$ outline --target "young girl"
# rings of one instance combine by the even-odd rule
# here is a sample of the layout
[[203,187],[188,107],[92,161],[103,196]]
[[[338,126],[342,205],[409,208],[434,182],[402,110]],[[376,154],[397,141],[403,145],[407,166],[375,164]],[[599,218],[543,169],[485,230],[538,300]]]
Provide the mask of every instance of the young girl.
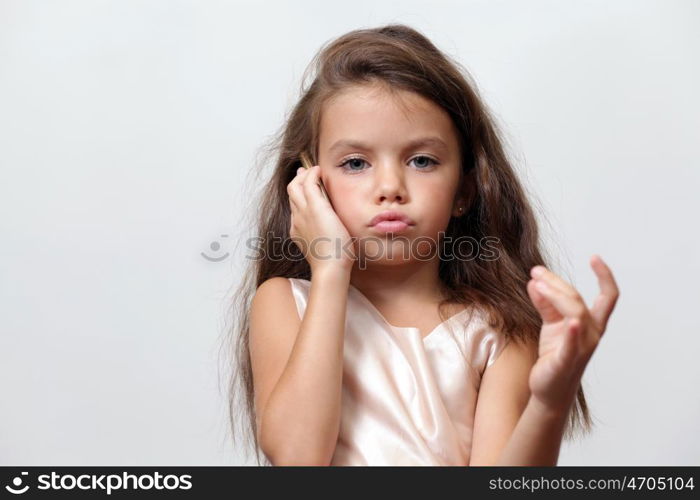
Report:
[[[578,425],[586,432],[592,427],[580,379],[602,335],[619,293],[612,273],[597,255],[590,260],[602,291],[590,309],[575,289],[548,268],[542,255],[535,215],[506,156],[492,118],[462,69],[417,31],[399,24],[382,27],[352,31],[325,47],[315,59],[315,76],[291,114],[283,131],[276,169],[262,197],[258,233],[262,248],[239,292],[238,360],[231,381],[230,417],[235,436],[236,408],[244,409],[259,465],[261,452],[271,465],[556,465],[562,438],[571,436]],[[300,168],[303,154],[310,156],[313,168]]]

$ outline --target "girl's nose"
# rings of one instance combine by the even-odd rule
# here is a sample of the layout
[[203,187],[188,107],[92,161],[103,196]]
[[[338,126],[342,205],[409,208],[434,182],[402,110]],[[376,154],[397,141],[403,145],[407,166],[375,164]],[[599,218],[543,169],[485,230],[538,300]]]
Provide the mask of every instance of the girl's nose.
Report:
[[399,201],[403,202],[407,201],[407,193],[404,172],[400,165],[386,165],[381,165],[375,170],[376,176],[375,182],[376,182],[375,188],[377,201]]

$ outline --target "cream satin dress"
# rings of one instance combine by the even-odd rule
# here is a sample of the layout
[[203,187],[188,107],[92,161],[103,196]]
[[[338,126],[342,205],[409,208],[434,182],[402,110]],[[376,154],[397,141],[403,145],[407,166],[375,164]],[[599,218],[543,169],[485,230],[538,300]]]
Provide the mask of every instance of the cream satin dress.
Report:
[[[439,325],[424,338],[416,327],[397,327],[390,324],[362,292],[349,285],[345,330],[341,420],[338,441],[331,465],[403,465],[464,466],[469,464],[475,410],[481,377],[486,367],[493,363],[505,345],[505,337],[488,326],[479,310],[474,308],[464,309]],[[289,278],[299,315],[302,319],[307,305],[311,282],[305,279]]]

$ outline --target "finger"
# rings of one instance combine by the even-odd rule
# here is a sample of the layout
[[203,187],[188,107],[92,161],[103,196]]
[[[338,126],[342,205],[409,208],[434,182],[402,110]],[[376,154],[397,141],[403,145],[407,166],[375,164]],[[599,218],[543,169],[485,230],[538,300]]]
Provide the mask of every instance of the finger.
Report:
[[308,203],[318,203],[324,199],[320,186],[320,165],[316,165],[309,169],[307,174],[303,181],[304,189]]
[[300,183],[303,179],[304,173],[299,170],[305,170],[301,168],[297,170],[297,175],[287,186],[287,191],[291,204],[298,210],[304,210],[307,204],[306,199],[304,192],[303,187]]
[[538,311],[544,323],[553,323],[561,320],[562,316],[548,299],[535,288],[536,280],[530,280],[527,284],[526,289],[535,307]]
[[310,170],[303,167],[298,167],[296,170],[295,176],[293,180],[291,181],[295,182],[300,183],[305,179],[306,175],[309,171]]
[[312,187],[314,181],[313,177],[315,168],[313,167],[304,170],[304,177],[300,181],[303,189],[304,195],[308,204],[315,204],[314,194],[311,190],[311,185]]
[[557,288],[563,292],[573,297],[578,297],[578,292],[574,287],[556,274],[544,266],[539,265],[533,267],[530,274],[533,278],[546,281],[551,287]]
[[290,206],[291,204],[292,210],[289,211],[292,213],[295,211],[299,211],[299,208],[295,199],[293,196],[289,196]]
[[558,351],[557,356],[562,366],[571,366],[577,356],[579,339],[580,323],[577,319],[572,319],[568,325],[565,334],[562,339],[562,343]]
[[549,283],[543,280],[536,280],[535,289],[541,293],[552,303],[559,313],[565,316],[575,318],[580,318],[586,313],[587,309],[580,297],[573,297],[557,288],[549,285]]
[[607,323],[619,296],[619,289],[615,280],[612,272],[599,255],[593,255],[590,262],[593,269],[596,274],[601,292],[596,298],[591,309],[591,314],[593,317],[604,330]]
[[305,190],[309,187],[313,186],[314,184],[318,182],[317,175],[318,177],[318,172],[319,166],[313,166],[304,170],[304,177],[301,182],[304,186]]
[[288,183],[287,188],[287,192],[289,196],[290,203],[294,208],[298,210],[298,205],[296,199],[292,195],[295,189],[294,185],[298,184],[299,175],[301,168],[298,168],[295,173],[295,177]]
[[305,198],[302,187],[297,185],[290,185],[287,190],[291,206],[298,211],[303,211],[306,207],[306,203]]
[[324,203],[328,205],[333,209],[332,203],[330,197],[325,188],[322,175],[322,170],[320,165],[317,165],[317,183],[319,192]]

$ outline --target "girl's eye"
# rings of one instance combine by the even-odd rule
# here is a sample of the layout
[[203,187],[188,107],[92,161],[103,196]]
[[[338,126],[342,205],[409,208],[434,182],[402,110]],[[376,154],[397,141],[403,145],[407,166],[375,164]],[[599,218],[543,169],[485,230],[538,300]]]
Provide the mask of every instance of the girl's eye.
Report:
[[[427,170],[434,165],[440,164],[438,162],[430,157],[424,155],[415,156],[411,161],[418,159],[422,159],[422,161],[417,164],[419,170]],[[347,164],[351,164],[351,162],[360,162],[360,165],[367,162],[361,158],[357,157],[350,157],[342,163],[337,166],[339,167],[343,167]],[[344,168],[345,172],[358,172],[365,169]],[[355,166],[358,166],[357,163],[354,163]],[[425,163],[427,159],[427,164]]]

